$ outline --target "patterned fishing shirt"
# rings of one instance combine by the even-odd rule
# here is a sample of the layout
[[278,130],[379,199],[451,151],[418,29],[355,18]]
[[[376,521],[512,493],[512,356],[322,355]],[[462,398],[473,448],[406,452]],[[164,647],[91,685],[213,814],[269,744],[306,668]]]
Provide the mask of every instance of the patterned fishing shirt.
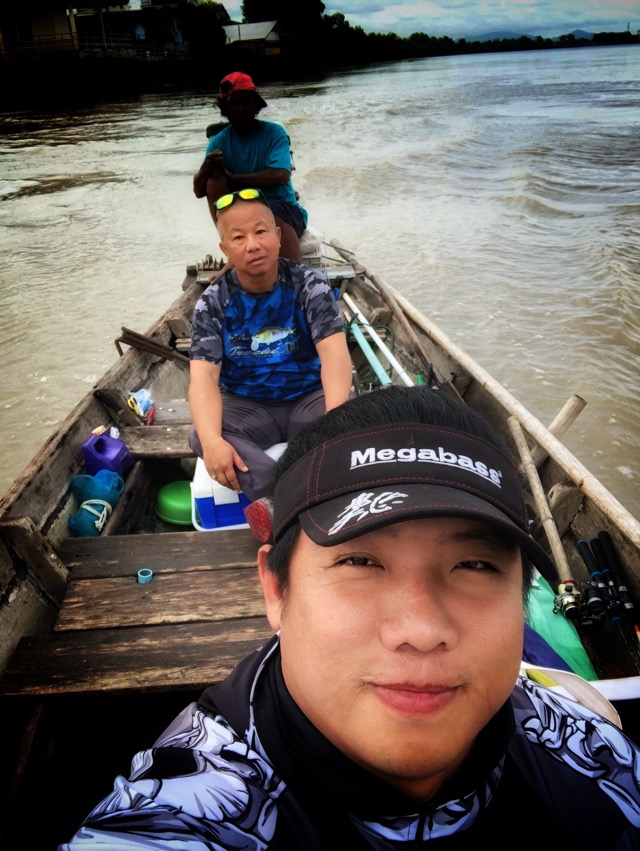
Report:
[[296,399],[321,388],[320,365],[316,344],[344,328],[335,296],[323,276],[316,269],[279,258],[279,279],[270,291],[260,294],[248,293],[239,285],[235,269],[229,270],[206,289],[196,304],[192,324],[190,358],[221,365],[220,386],[231,393],[259,400],[286,401]]
[[481,733],[461,770],[442,786],[436,797],[422,808],[354,764],[332,746],[302,714],[285,688],[280,665],[278,636],[243,661],[225,681],[206,690],[199,701],[186,707],[151,749],[134,757],[131,778],[117,777],[113,793],[94,809],[73,838],[60,851],[101,848],[251,851],[325,851],[335,848],[413,851],[418,848],[448,849],[509,848],[578,848],[582,851],[629,851],[640,848],[640,751],[617,727],[590,710],[528,680],[518,680],[511,697]]

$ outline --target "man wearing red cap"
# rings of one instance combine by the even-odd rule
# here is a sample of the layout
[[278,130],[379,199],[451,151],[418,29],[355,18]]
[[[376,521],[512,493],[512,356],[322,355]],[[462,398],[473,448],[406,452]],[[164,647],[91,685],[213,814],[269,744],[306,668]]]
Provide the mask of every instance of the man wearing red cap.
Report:
[[291,165],[290,142],[283,125],[256,119],[257,114],[268,105],[259,94],[251,77],[244,73],[236,71],[224,77],[220,84],[218,104],[221,113],[230,123],[209,139],[204,162],[194,178],[194,192],[198,198],[207,197],[213,221],[217,223],[217,214],[214,204],[217,199],[228,192],[248,187],[260,188],[266,197],[281,232],[281,256],[301,263],[299,240],[307,225],[307,211],[299,204],[291,180]]

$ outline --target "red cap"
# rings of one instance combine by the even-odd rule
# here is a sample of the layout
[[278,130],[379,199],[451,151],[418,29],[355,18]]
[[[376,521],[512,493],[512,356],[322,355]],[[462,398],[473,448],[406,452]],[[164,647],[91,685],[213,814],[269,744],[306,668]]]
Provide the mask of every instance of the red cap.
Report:
[[263,108],[267,106],[266,102],[263,99],[257,92],[255,84],[250,76],[242,72],[233,72],[221,79],[220,86],[220,95],[221,99],[225,100],[235,93],[243,91],[249,91],[253,92],[259,108]]

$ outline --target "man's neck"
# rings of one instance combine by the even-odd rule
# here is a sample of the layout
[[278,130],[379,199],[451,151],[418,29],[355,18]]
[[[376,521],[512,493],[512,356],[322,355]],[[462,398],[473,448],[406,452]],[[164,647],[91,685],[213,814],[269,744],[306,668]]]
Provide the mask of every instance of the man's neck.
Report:
[[258,119],[253,119],[250,123],[242,126],[232,125],[233,130],[237,135],[241,137],[245,137],[249,136],[253,134],[257,131],[258,127]]
[[236,269],[236,273],[238,281],[242,289],[247,292],[254,295],[261,294],[271,291],[278,283],[279,271],[277,263],[275,269],[262,276],[254,276],[243,274]]

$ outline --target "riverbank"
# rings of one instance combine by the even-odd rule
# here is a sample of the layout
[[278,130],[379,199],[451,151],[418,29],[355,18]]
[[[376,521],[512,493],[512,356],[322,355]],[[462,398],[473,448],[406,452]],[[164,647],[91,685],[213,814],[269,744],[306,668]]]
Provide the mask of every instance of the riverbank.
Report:
[[0,60],[0,111],[48,108],[55,106],[67,107],[138,95],[179,92],[210,93],[216,90],[218,81],[236,67],[248,73],[261,84],[282,80],[294,81],[323,75],[328,70],[318,61],[308,64],[286,57],[270,57],[262,60],[258,57],[240,58],[232,54],[204,61],[184,55],[163,56],[123,51],[112,51],[105,55],[88,56],[75,53],[68,53],[36,58],[4,58]]

